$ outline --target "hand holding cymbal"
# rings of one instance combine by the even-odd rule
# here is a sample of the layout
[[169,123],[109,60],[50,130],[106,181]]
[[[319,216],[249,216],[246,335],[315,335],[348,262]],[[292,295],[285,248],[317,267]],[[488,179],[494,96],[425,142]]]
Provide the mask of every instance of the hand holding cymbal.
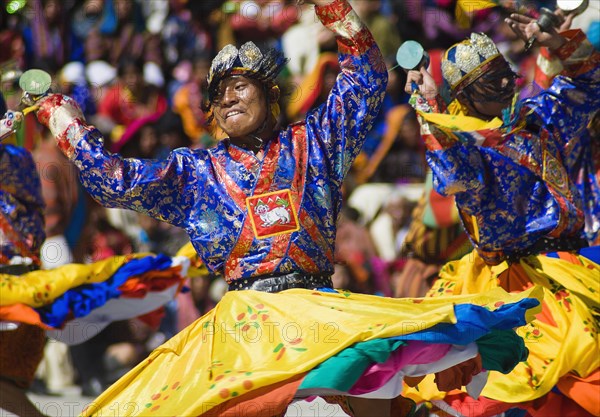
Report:
[[33,69],[25,72],[19,79],[19,85],[23,92],[21,99],[21,104],[26,108],[22,111],[25,114],[36,109],[39,101],[40,100],[51,92],[51,77],[47,72],[37,69]]

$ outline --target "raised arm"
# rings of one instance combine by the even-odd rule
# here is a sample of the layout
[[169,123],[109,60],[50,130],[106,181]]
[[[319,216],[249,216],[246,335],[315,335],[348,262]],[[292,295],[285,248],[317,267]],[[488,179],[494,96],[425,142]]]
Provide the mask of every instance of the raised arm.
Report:
[[586,128],[596,110],[600,107],[600,53],[592,45],[581,30],[570,30],[561,34],[564,42],[558,49],[542,48],[538,57],[536,72],[536,81],[546,88],[541,94],[528,100],[529,107],[535,110],[536,114],[542,119],[544,123],[555,127],[563,140],[567,141],[574,136],[580,135],[582,130]]
[[104,140],[101,134],[95,127],[88,125],[73,99],[63,95],[56,94],[44,99],[37,113],[38,118],[42,124],[48,127],[56,139],[59,147],[63,152],[79,169],[81,181],[88,192],[101,204],[107,207],[116,207],[134,210],[181,227],[185,227],[189,211],[193,206],[194,191],[200,182],[195,156],[188,149],[182,149],[172,152],[167,159],[159,161],[124,158],[117,154],[112,154],[104,149]]
[[367,132],[371,129],[373,120],[378,113],[384,96],[387,83],[387,70],[382,56],[368,29],[360,20],[346,0],[336,0],[332,2],[317,2],[316,13],[323,24],[335,33],[338,45],[341,71],[325,104],[310,112],[306,118],[307,129],[310,137],[315,138],[314,146],[322,148],[327,160],[331,178],[340,184],[361,149]]

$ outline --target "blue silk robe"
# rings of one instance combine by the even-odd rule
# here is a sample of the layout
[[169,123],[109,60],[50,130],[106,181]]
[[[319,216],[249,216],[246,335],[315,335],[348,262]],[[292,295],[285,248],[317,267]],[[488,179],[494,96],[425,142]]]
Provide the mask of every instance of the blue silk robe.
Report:
[[555,52],[551,62],[542,56],[538,62],[552,77],[551,85],[537,96],[523,100],[500,128],[480,131],[461,131],[458,117],[454,131],[426,122],[424,128],[427,151],[427,160],[433,172],[435,189],[445,195],[454,195],[464,224],[477,251],[487,263],[496,264],[504,260],[513,253],[526,249],[542,238],[585,238],[593,242],[600,230],[600,190],[598,172],[600,161],[594,159],[587,126],[594,112],[600,108],[600,55],[587,41],[581,31],[566,32],[568,42]]
[[327,6],[315,8],[321,21],[337,35],[341,72],[326,103],[308,114],[305,121],[283,129],[276,138],[265,144],[265,157],[261,161],[255,155],[224,140],[211,150],[176,149],[163,161],[125,159],[104,149],[100,132],[79,119],[59,125],[67,127],[64,132],[56,132],[60,146],[81,171],[81,181],[90,194],[104,206],[132,209],[183,228],[187,231],[194,246],[210,270],[222,273],[228,282],[258,275],[293,271],[316,272],[333,272],[333,258],[336,223],[342,200],[341,189],[344,178],[359,151],[382,102],[387,82],[387,71],[381,54],[371,35],[345,0],[338,0]]
[[45,238],[44,221],[43,213],[44,203],[41,193],[40,180],[32,156],[26,149],[12,145],[0,144],[0,264],[8,264],[15,256],[26,257],[38,262],[39,250]]

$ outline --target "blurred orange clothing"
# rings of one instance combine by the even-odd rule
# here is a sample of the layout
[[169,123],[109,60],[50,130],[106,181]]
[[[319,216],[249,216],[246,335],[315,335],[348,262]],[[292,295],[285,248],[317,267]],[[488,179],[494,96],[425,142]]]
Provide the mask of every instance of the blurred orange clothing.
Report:
[[79,187],[78,170],[62,153],[51,138],[50,142],[46,140],[41,141],[33,152],[34,158],[41,182],[41,190],[46,207],[44,211],[46,236],[50,237],[63,234],[71,220],[71,216],[78,200]]
[[192,82],[184,85],[176,91],[173,97],[173,111],[181,116],[185,134],[191,139],[193,143],[197,143],[202,136],[208,132],[205,126],[205,118],[201,109],[202,95],[198,85]]

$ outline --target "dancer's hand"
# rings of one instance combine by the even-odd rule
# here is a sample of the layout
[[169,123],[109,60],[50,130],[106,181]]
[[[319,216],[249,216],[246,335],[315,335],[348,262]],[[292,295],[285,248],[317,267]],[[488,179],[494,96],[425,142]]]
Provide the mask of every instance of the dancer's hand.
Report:
[[506,22],[516,35],[528,44],[533,40],[537,41],[541,46],[545,46],[553,50],[560,48],[566,41],[557,31],[554,27],[549,28],[547,32],[542,31],[536,19],[520,14],[514,13],[510,15],[510,17],[505,19]]
[[417,86],[423,96],[427,99],[434,99],[438,93],[438,89],[434,79],[424,66],[419,69],[421,70],[411,70],[407,72],[407,80],[404,91],[411,95],[414,91],[414,87]]
[[559,23],[557,29],[559,33],[570,29],[574,18],[578,15],[573,12],[566,12],[559,8],[557,8],[553,13],[559,18]]

